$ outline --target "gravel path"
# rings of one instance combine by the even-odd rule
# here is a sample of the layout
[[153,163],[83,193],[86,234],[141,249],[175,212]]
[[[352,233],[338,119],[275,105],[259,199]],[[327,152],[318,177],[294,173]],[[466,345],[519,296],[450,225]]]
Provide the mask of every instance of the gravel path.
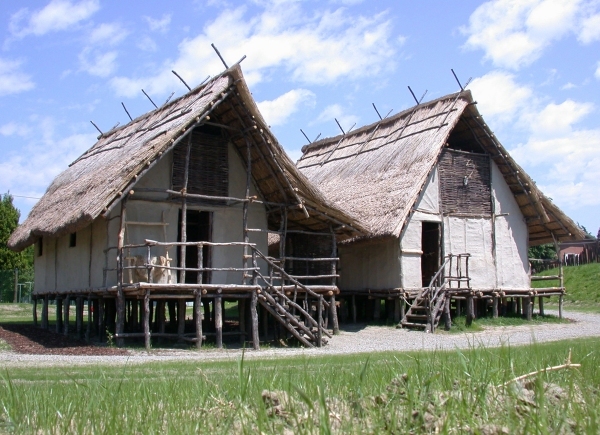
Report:
[[[445,349],[468,348],[474,346],[496,347],[503,345],[524,345],[536,342],[552,341],[585,337],[600,336],[600,314],[569,313],[565,316],[573,322],[560,324],[543,324],[506,327],[490,327],[481,332],[454,334],[432,334],[380,326],[354,325],[332,338],[327,346],[319,349],[289,348],[264,349],[259,351],[246,351],[245,358],[277,358],[303,355],[308,356],[333,355],[390,351],[439,350]],[[188,351],[159,349],[150,352],[140,351],[130,351],[128,356],[117,355],[109,356],[38,355],[19,354],[9,351],[0,351],[0,367],[34,367],[59,365],[122,364],[139,364],[156,361],[172,361],[176,360],[189,361],[237,360],[242,354],[242,349]]]

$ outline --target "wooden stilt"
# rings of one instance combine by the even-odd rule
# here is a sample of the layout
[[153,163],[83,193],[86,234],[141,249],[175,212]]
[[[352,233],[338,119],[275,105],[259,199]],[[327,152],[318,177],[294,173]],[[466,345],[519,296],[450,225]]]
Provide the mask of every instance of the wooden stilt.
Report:
[[164,334],[165,332],[165,301],[160,299],[157,303],[156,316],[157,317],[158,331],[159,333]]
[[317,303],[317,320],[318,324],[317,335],[317,347],[321,347],[323,344],[322,336],[323,326],[323,296],[320,295],[318,300]]
[[100,326],[99,315],[99,298],[95,298],[92,303],[93,317],[93,326],[92,324],[94,334],[99,337]]
[[516,300],[516,314],[518,315],[522,315],[522,302],[521,298],[515,298]]
[[178,327],[177,329],[177,333],[180,338],[182,338],[185,332],[185,323],[186,307],[186,303],[185,299],[179,299],[178,301],[177,316],[177,323]]
[[257,303],[258,299],[257,294],[257,290],[252,290],[251,301],[250,305],[252,324],[252,335],[253,347],[256,351],[260,348],[259,343],[258,316],[257,309]]
[[43,300],[42,312],[42,316],[41,325],[42,329],[47,329],[49,328],[48,317],[49,301],[49,297],[48,295],[44,295]]
[[34,297],[33,300],[33,308],[32,306],[33,314],[33,321],[34,327],[37,327],[38,325],[37,306],[37,297]]
[[399,321],[403,319],[405,317],[406,311],[406,302],[404,298],[400,298],[399,300],[400,308],[400,319]]
[[533,300],[531,296],[529,296],[524,299],[524,303],[525,303],[523,308],[524,310],[524,317],[525,315],[526,320],[531,321],[532,319],[533,304]]
[[215,297],[215,320],[216,342],[216,347],[221,350],[223,346],[223,322],[222,313],[223,315],[222,306],[222,297],[220,294]]
[[176,323],[176,302],[173,300],[169,300],[167,303],[168,307],[169,317],[169,330],[172,331],[176,328],[174,326]]
[[243,344],[246,339],[246,308],[245,310],[246,302],[245,298],[238,300],[238,316],[240,332],[240,343]]
[[560,295],[559,298],[559,318],[562,319],[563,317],[563,295]]
[[203,335],[202,326],[201,297],[201,293],[200,289],[195,291],[194,312],[195,323],[196,335],[196,346],[199,350],[202,345]]
[[55,324],[56,333],[60,333],[59,334],[63,332],[63,301],[62,297],[57,296],[55,300],[56,306],[56,326]]
[[78,338],[81,338],[83,333],[83,315],[84,317],[83,308],[83,297],[81,296],[77,296],[76,299],[76,333]]
[[124,334],[125,318],[125,297],[123,291],[123,271],[124,263],[123,258],[124,254],[123,249],[125,237],[126,225],[126,199],[122,199],[121,202],[120,225],[117,242],[117,287],[116,310],[116,317],[115,334],[117,335],[116,344],[119,347],[123,346],[124,342],[123,338],[120,338],[120,334]]
[[330,309],[332,320],[332,324],[333,334],[335,335],[339,334],[339,324],[338,319],[336,302],[335,295],[330,296]]
[[539,297],[539,314],[540,316],[544,316],[545,315],[544,310],[544,297],[540,296]]
[[[150,302],[149,309],[149,323],[152,331],[153,322],[155,321],[154,318],[154,307],[155,303],[152,299]],[[185,314],[185,311],[184,312]]]
[[450,297],[447,297],[444,304],[445,329],[446,331],[450,330],[452,322],[451,323],[451,318],[450,305],[451,301]]
[[100,341],[104,341],[105,337],[105,302],[104,298],[100,297],[99,296],[98,305],[98,333],[99,339]]
[[499,313],[498,312],[498,296],[494,295],[493,297],[492,306],[493,304],[492,310],[493,308],[493,318],[498,318]]
[[144,296],[143,309],[144,316],[143,317],[144,342],[145,350],[150,350],[151,346],[150,323],[150,301],[149,297],[151,292],[147,289]]
[[86,341],[90,341],[92,324],[93,320],[92,305],[91,295],[88,295],[87,302],[87,322],[86,326],[85,339]]
[[466,305],[466,322],[467,326],[471,325],[474,318],[474,313],[473,298],[472,294],[467,296]]
[[357,312],[356,299],[355,295],[352,295],[352,315],[353,323],[357,323]]

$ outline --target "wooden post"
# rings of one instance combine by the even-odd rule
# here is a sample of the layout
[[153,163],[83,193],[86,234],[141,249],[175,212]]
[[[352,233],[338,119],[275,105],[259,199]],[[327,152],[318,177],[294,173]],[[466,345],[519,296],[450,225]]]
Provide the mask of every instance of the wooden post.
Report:
[[49,297],[46,293],[43,298],[42,315],[41,325],[42,329],[46,329],[46,331],[49,327],[48,320],[49,298]]
[[178,323],[177,334],[180,340],[183,336],[185,331],[185,321],[186,307],[186,303],[185,299],[178,299],[177,316],[177,325]]
[[158,327],[158,332],[162,334],[165,332],[165,301],[162,299],[157,302],[157,304],[156,315]]
[[195,290],[194,313],[196,333],[196,346],[199,350],[202,345],[203,336],[202,325],[201,300],[201,296],[202,292],[198,289],[199,290]]
[[240,338],[240,344],[244,343],[246,339],[246,299],[238,299],[238,314],[239,318]]
[[63,329],[63,301],[62,297],[58,296],[57,295],[55,299],[56,307],[56,326],[55,324],[56,333],[61,333]]
[[493,318],[498,318],[498,297],[499,296],[495,295],[493,297]]
[[223,312],[222,308],[222,302],[221,289],[219,289],[218,294],[215,298],[215,320],[216,342],[216,347],[221,350],[223,346],[223,320],[222,316]]
[[38,325],[37,306],[37,297],[34,297],[33,300],[33,308],[32,306],[33,314],[33,319],[34,327],[37,327]]
[[105,303],[104,299],[101,295],[98,300],[98,332],[99,340],[102,341],[105,339]]
[[321,295],[320,294],[318,299],[317,316],[318,327],[317,334],[317,347],[321,347],[323,343],[322,342],[323,319],[323,296]]
[[76,333],[78,338],[82,338],[83,328],[83,300],[82,296],[77,296],[76,299]]
[[526,307],[525,312],[526,320],[530,321],[532,320],[533,304],[533,298],[530,296],[528,296],[525,300]]
[[92,325],[93,329],[93,333],[98,336],[99,336],[100,327],[99,322],[99,300],[100,299],[96,298],[92,300],[92,307],[93,323]]
[[540,316],[544,316],[545,315],[544,310],[544,298],[543,296],[539,296],[539,314]]
[[338,335],[340,331],[339,330],[339,323],[338,319],[336,303],[335,294],[333,294],[330,299],[330,310],[332,318],[332,325],[333,333],[334,335]]
[[191,153],[192,141],[192,130],[188,134],[188,138],[186,152],[186,157],[184,169],[184,176],[182,190],[182,200],[180,232],[182,245],[180,245],[180,267],[182,268],[179,273],[179,283],[186,283],[186,247],[185,243],[187,242],[187,199],[186,195],[189,176],[189,165]]
[[516,302],[516,314],[518,315],[522,315],[522,302],[521,298],[515,298]]
[[445,329],[446,331],[450,330],[452,322],[451,321],[450,304],[451,300],[450,297],[447,297],[444,303],[444,309],[445,325]]
[[559,318],[562,319],[563,317],[563,297],[562,293],[559,297]]
[[151,346],[150,323],[150,306],[149,308],[150,302],[150,290],[146,290],[144,297],[143,318],[144,341],[145,349],[150,351]]
[[[248,220],[249,205],[250,187],[252,181],[251,174],[252,164],[251,143],[245,135],[244,137],[246,144],[246,181],[245,198],[246,200],[243,204],[242,216],[243,234],[243,239],[244,243],[249,243]],[[244,244],[243,251],[243,268],[248,269],[248,246]],[[247,284],[246,271],[243,274],[243,283]]]
[[357,312],[356,299],[355,295],[352,295],[352,315],[353,323],[357,323]]
[[91,334],[91,329],[93,320],[92,305],[91,294],[92,293],[88,294],[87,303],[87,320],[85,336],[85,340],[89,342]]
[[126,200],[124,197],[121,201],[120,228],[117,243],[117,283],[116,318],[115,332],[117,336],[116,343],[118,347],[123,346],[123,339],[118,336],[124,332],[125,316],[125,298],[123,290],[123,254],[124,254],[123,250],[126,227]]
[[474,295],[470,294],[467,296],[466,303],[466,325],[469,326],[471,325],[474,318],[473,296]]
[[252,334],[253,348],[258,351],[260,347],[259,344],[259,337],[258,322],[257,303],[258,299],[257,294],[257,289],[252,290],[250,309],[251,310],[252,328]]

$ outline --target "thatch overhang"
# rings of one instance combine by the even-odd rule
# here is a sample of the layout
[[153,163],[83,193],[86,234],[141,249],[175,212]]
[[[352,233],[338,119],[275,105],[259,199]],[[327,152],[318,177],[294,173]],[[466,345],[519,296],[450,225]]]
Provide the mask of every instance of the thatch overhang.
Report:
[[[57,176],[38,203],[33,207],[25,222],[16,229],[9,239],[8,246],[14,250],[22,250],[41,237],[58,237],[83,229],[100,216],[105,217],[130,193],[139,179],[158,162],[162,155],[172,150],[194,127],[207,123],[221,127],[246,164],[248,141],[251,146],[252,173],[254,184],[264,200],[270,203],[266,205],[269,212],[269,229],[279,230],[282,208],[286,208],[288,219],[288,229],[301,229],[313,231],[335,231],[340,239],[367,234],[363,226],[355,219],[329,203],[295,166],[269,129],[258,109],[245,82],[238,64],[181,97],[122,126],[100,135],[96,144],[76,160],[63,172]],[[271,205],[284,203],[287,207]]]
[[530,245],[580,238],[582,233],[577,225],[547,198],[498,141],[483,120],[469,91],[463,91],[412,107],[393,116],[346,134],[320,140],[303,148],[303,155],[296,166],[325,194],[326,198],[360,221],[369,229],[371,237],[391,236],[399,237],[432,169],[437,163],[440,153],[451,138],[453,142],[474,142],[491,156],[500,169],[528,224]]

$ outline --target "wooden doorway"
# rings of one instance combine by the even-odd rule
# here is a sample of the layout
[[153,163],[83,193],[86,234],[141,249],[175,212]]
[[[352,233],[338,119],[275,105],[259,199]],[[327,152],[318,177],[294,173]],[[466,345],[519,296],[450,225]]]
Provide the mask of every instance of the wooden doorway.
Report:
[[429,286],[431,280],[441,266],[441,224],[437,222],[422,222],[422,247],[421,264],[422,284],[423,288]]
[[[187,242],[211,241],[212,214],[211,212],[195,210],[187,210],[186,217],[186,236]],[[198,262],[198,252],[197,248],[188,246],[186,250],[185,263],[187,268],[197,268]],[[203,246],[203,267],[210,267],[211,263],[211,250],[209,246]],[[187,271],[185,278],[185,283],[193,284],[197,282],[197,273]],[[181,242],[181,228],[182,212],[180,209],[179,214],[179,219],[178,242]],[[203,283],[210,283],[210,272],[205,271],[202,278]],[[179,248],[177,251],[177,261],[178,267],[181,267],[181,254]]]

